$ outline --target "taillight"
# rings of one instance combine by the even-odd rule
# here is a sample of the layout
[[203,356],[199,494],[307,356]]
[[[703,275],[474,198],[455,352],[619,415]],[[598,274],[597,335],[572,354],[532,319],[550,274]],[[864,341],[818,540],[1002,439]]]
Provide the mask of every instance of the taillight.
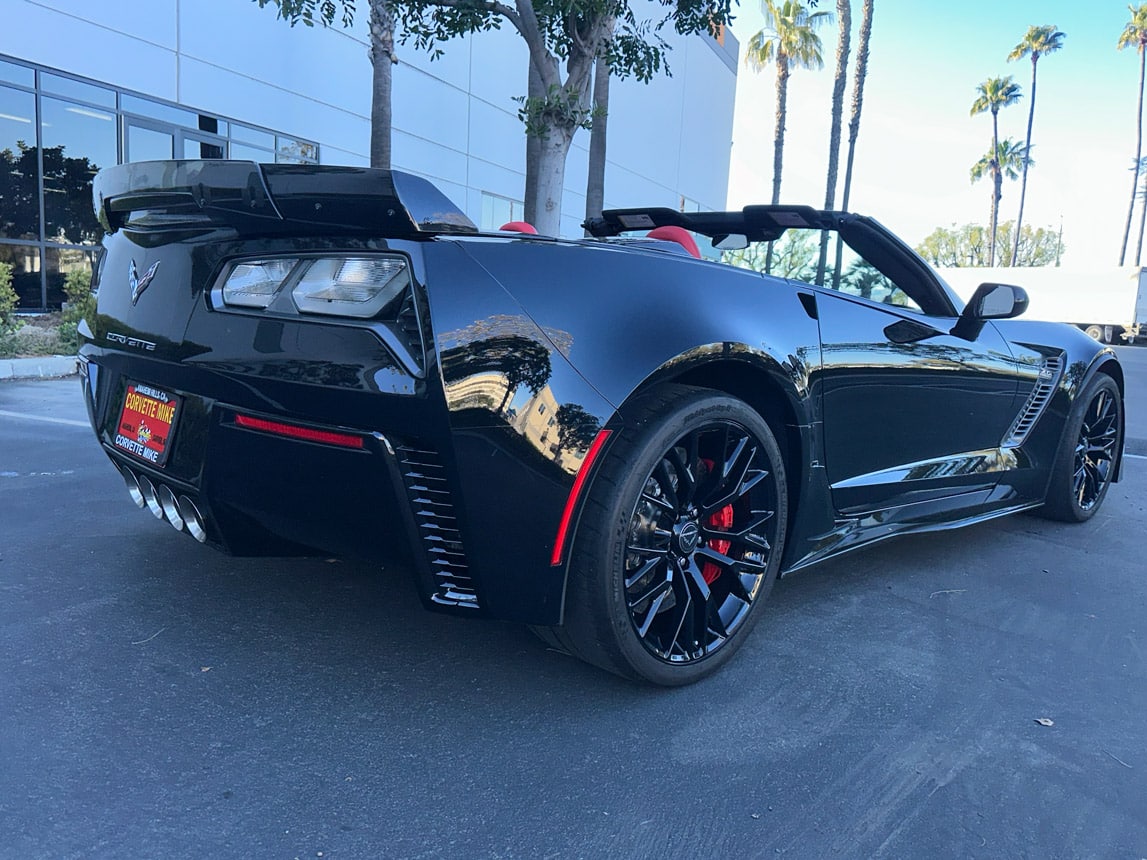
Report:
[[289,257],[236,261],[225,270],[212,294],[212,302],[215,307],[231,307],[245,309],[265,309],[275,313],[337,316],[368,320],[378,315],[410,286],[409,268],[405,257],[392,254],[372,255],[343,255],[327,257]]

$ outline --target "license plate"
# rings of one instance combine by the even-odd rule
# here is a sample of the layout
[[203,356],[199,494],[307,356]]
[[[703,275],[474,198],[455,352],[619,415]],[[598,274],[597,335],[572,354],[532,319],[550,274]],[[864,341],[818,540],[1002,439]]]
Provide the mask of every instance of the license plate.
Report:
[[114,439],[116,447],[158,467],[163,467],[170,450],[171,438],[176,422],[180,404],[179,398],[157,388],[137,383],[128,384]]

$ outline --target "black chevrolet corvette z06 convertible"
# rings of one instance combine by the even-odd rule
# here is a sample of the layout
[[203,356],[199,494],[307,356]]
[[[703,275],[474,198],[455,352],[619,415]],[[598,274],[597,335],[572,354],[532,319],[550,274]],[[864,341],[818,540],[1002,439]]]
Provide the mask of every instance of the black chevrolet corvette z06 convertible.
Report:
[[[621,676],[667,685],[693,682],[720,667],[747,637],[777,576],[893,535],[949,528],[1031,508],[1066,522],[1089,520],[1120,473],[1124,429],[1123,372],[1112,351],[1065,325],[1015,320],[1027,303],[1021,288],[985,283],[965,305],[912,250],[870,218],[800,206],[753,206],[739,212],[687,213],[655,208],[608,211],[585,225],[594,238],[567,240],[503,231],[482,233],[429,182],[396,171],[212,161],[130,163],[100,172],[94,202],[107,233],[97,268],[98,309],[81,350],[84,393],[96,435],[138,504],[192,538],[238,555],[338,554],[369,559],[405,557],[428,609],[527,623],[553,645]],[[705,259],[692,237],[715,249]],[[773,274],[716,261],[720,256]]]

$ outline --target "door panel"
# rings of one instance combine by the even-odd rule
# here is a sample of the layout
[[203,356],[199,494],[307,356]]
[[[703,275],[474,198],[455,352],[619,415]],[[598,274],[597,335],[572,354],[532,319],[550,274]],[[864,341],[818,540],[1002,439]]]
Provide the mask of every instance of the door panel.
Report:
[[824,424],[825,464],[836,509],[845,513],[873,510],[930,499],[956,492],[989,491],[996,481],[1002,461],[994,455],[1015,417],[1018,369],[1002,336],[991,326],[985,326],[974,342],[948,335],[955,320],[934,318],[828,291],[817,291],[822,342],[822,412]]

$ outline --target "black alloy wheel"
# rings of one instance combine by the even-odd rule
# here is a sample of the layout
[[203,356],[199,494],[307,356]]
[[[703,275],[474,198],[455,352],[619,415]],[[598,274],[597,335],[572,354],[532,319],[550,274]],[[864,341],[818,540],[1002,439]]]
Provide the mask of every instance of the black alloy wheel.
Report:
[[779,568],[787,520],[787,502],[783,457],[768,423],[743,402],[716,392],[681,386],[663,386],[625,410],[629,422],[609,448],[590,490],[571,561],[566,625],[553,630],[561,644],[577,656],[626,676],[669,686],[690,683],[710,674],[731,657],[757,618]]
[[1116,444],[1120,437],[1119,414],[1117,395],[1104,388],[1100,388],[1091,399],[1083,413],[1083,419],[1074,451],[1072,487],[1074,499],[1081,510],[1089,511],[1100,502],[1112,477],[1116,452]]
[[1123,403],[1118,387],[1111,377],[1101,374],[1093,378],[1078,396],[1068,421],[1054,467],[1045,505],[1041,512],[1050,518],[1070,522],[1082,522],[1094,515],[1101,504],[1115,475],[1117,460],[1122,451]]
[[764,445],[739,423],[722,418],[686,432],[663,453],[648,477],[632,511],[625,560],[625,595],[629,618],[639,639],[651,654],[672,664],[700,660],[725,645],[747,617],[764,582],[776,533],[776,491]]

